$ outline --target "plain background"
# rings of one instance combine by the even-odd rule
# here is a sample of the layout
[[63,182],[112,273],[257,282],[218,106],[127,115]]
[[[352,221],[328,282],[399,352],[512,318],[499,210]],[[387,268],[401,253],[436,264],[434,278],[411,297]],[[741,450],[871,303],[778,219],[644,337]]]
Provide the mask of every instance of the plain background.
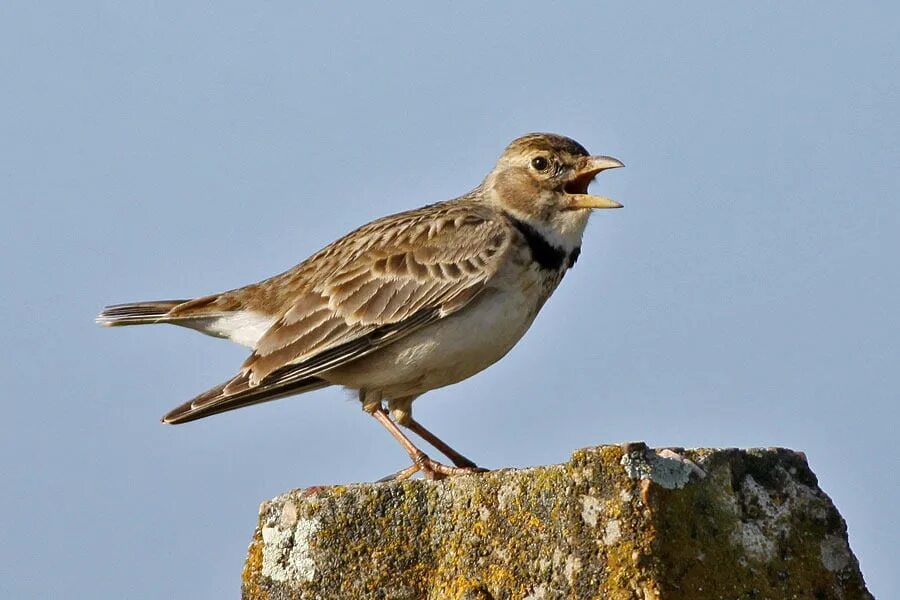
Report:
[[581,258],[523,341],[501,363],[464,383],[431,393],[415,405],[420,419],[480,463],[493,467],[561,462],[577,447],[630,440],[681,446],[786,446],[802,450],[849,524],[850,540],[874,595],[898,598],[898,390],[900,386],[900,241],[900,12],[886,3],[763,2],[745,6],[520,2],[485,6],[476,2],[366,4],[98,2],[4,2],[0,10],[0,251],[3,411],[0,444],[0,596],[7,598],[229,598],[238,596],[240,572],[261,501],[294,487],[372,480],[406,465],[406,455],[342,390],[332,389],[175,428],[157,423],[164,411],[233,374],[246,354],[242,348],[173,327],[103,330],[91,321],[103,303],[200,295],[242,285],[288,268],[333,239],[370,219],[460,194],[477,185],[510,139],[535,129],[569,134],[593,151],[622,158],[628,168],[602,175],[592,189],[625,202],[625,210],[597,213],[587,233]]

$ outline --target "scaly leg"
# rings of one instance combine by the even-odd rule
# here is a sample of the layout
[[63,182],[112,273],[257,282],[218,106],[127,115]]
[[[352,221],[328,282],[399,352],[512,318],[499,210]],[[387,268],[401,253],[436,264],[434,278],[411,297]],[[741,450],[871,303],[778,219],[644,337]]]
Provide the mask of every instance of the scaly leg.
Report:
[[412,417],[412,403],[416,396],[410,396],[401,398],[391,398],[388,402],[390,414],[398,424],[411,430],[451,460],[457,467],[484,470],[478,468],[476,464],[462,455],[440,439]]
[[390,417],[388,412],[382,405],[382,394],[377,391],[360,390],[359,395],[363,410],[371,415],[386,428],[408,453],[413,462],[411,466],[393,475],[380,480],[405,479],[421,470],[427,479],[441,479],[449,475],[465,474],[479,472],[477,469],[469,467],[449,467],[431,459],[423,452],[415,446]]

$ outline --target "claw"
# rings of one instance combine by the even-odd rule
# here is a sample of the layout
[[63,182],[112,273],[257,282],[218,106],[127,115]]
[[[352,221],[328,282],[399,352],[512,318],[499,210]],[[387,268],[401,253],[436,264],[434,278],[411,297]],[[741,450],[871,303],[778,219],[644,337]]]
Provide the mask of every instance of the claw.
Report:
[[377,483],[380,483],[394,481],[402,481],[409,478],[421,469],[420,465],[414,464],[411,466],[377,480]]
[[474,474],[487,472],[488,469],[475,466],[469,467],[454,467],[446,465],[431,459],[424,454],[417,455],[414,464],[402,470],[378,480],[378,482],[395,481],[402,481],[408,479],[417,472],[421,471],[425,479],[430,480],[442,480],[450,476]]

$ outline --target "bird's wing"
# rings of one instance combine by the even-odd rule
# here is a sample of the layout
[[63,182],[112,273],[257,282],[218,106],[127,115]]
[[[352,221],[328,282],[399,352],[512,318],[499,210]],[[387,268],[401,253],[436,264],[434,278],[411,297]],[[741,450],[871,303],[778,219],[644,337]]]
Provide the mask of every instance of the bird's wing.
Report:
[[[473,209],[472,205],[442,204],[375,222],[340,240],[302,265],[307,274],[304,286],[290,306],[261,338],[242,368],[250,386],[258,385],[271,375],[291,366],[291,378],[309,377],[359,358],[424,326],[458,311],[478,295],[497,271],[513,235],[507,223],[487,210]],[[314,270],[317,260],[322,267]]]

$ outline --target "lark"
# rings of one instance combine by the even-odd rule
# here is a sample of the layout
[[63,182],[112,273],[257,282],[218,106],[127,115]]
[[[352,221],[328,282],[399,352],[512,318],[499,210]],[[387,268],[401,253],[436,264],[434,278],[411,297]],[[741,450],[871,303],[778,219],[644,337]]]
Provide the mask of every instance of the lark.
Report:
[[[522,338],[551,294],[579,257],[583,234],[592,210],[622,207],[612,199],[587,193],[590,182],[602,171],[624,165],[610,156],[592,156],[576,141],[556,134],[532,133],[512,141],[480,185],[461,197],[378,219],[347,234],[288,271],[242,288],[193,299],[138,302],[105,307],[96,320],[105,327],[164,323],[186,327],[247,346],[253,350],[234,377],[170,411],[162,422],[180,424],[239,408],[336,385],[356,391],[363,409],[383,425],[408,453],[413,463],[393,476],[404,479],[419,471],[430,480],[482,470],[413,418],[412,403],[424,393],[465,380],[500,360]],[[454,466],[438,463],[413,444],[402,428],[412,431],[450,459]]]

